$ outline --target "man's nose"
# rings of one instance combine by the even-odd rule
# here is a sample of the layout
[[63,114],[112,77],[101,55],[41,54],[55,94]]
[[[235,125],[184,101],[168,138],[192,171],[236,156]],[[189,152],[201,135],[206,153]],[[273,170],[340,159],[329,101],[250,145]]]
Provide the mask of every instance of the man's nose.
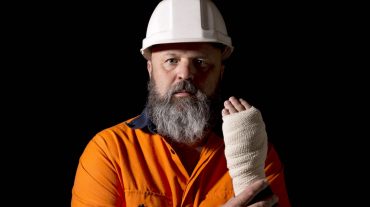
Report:
[[191,61],[182,61],[178,68],[178,78],[184,80],[193,80],[196,72],[196,70],[194,66]]

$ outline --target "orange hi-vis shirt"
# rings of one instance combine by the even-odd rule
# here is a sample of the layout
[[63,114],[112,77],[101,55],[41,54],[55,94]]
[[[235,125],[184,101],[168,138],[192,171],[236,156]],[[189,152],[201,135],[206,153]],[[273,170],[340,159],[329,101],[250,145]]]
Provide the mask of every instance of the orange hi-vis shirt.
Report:
[[[187,206],[198,207],[214,207],[222,205],[234,196],[232,181],[227,168],[223,140],[215,133],[211,133],[201,151],[200,158],[191,175],[189,175],[183,163],[172,146],[160,135],[141,128],[131,127],[125,122],[103,130],[95,135],[87,145],[80,158],[72,191],[71,207],[103,206],[108,207],[143,207],[147,206],[154,207],[183,207]],[[265,170],[271,189],[279,198],[279,207],[290,207],[286,188],[282,163],[272,145],[269,144]]]

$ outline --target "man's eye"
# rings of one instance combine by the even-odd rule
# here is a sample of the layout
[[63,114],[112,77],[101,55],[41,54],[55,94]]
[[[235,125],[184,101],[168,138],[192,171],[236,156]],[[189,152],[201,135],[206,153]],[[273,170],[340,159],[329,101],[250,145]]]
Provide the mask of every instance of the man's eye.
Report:
[[178,60],[174,58],[169,58],[171,59],[167,59],[165,62],[170,64],[174,64],[178,63]]
[[208,65],[206,61],[202,59],[197,59],[196,61],[195,59],[195,64],[199,67],[203,68],[208,67]]

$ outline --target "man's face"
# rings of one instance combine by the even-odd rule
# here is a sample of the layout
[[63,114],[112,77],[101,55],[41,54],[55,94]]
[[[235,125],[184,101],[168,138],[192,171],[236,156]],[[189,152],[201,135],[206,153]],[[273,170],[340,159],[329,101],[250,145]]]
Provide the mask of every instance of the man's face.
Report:
[[212,120],[215,115],[211,113],[212,108],[211,104],[215,104],[217,95],[216,92],[223,71],[223,67],[221,63],[221,51],[209,44],[193,44],[178,44],[174,45],[158,46],[154,48],[152,58],[148,63],[148,70],[150,74],[148,105],[147,106],[150,118],[157,127],[158,132],[176,142],[194,146],[202,142],[206,131],[212,124]]
[[[146,63],[150,78],[155,80],[156,84],[156,89],[161,97],[172,87],[183,80],[188,80],[209,97],[215,93],[223,73],[224,67],[222,63],[222,57],[221,50],[208,43],[179,43],[175,44],[166,44],[154,46],[152,49],[151,59]],[[184,97],[193,95],[186,92],[179,92],[174,95],[176,97]]]

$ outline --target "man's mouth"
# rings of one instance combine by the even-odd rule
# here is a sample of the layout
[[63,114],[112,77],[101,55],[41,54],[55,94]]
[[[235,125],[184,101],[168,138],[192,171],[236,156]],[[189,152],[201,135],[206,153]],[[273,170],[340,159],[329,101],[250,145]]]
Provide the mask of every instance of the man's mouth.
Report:
[[174,92],[173,96],[174,95],[176,97],[184,97],[193,95],[194,94],[189,91],[183,90],[178,91]]

